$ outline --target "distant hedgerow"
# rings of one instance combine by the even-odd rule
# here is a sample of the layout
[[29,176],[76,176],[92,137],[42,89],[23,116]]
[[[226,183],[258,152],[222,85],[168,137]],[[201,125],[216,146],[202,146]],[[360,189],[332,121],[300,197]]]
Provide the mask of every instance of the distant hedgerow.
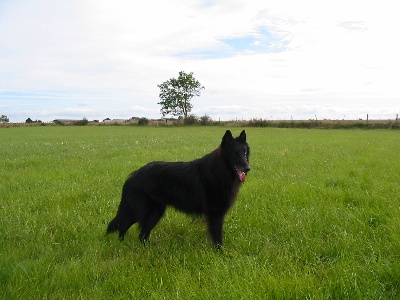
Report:
[[141,118],[138,120],[138,125],[141,126],[145,126],[149,124],[149,119],[148,119],[145,117]]

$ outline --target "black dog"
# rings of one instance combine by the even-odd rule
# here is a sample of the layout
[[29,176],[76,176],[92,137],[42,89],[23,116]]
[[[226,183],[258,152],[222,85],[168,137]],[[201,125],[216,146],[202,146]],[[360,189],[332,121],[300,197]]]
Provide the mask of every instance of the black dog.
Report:
[[122,198],[116,216],[108,225],[107,233],[118,231],[120,240],[124,240],[124,235],[131,226],[138,221],[140,229],[139,238],[143,243],[148,240],[151,231],[162,217],[168,204],[185,213],[205,216],[208,224],[208,230],[213,242],[217,248],[221,248],[224,217],[236,198],[239,189],[246,178],[247,173],[250,169],[249,162],[250,149],[246,141],[246,135],[244,129],[238,138],[233,138],[231,132],[227,130],[220,145],[217,149],[201,158],[188,162],[153,162],[146,165],[133,172],[126,181],[122,190]]

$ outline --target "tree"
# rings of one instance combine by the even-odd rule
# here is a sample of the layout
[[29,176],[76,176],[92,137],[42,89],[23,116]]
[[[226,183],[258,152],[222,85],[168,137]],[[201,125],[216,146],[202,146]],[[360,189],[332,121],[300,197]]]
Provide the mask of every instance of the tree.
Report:
[[159,97],[161,101],[159,103],[162,107],[160,111],[163,116],[170,114],[174,116],[184,116],[186,119],[194,106],[191,103],[191,99],[195,96],[200,96],[201,92],[204,88],[199,81],[194,78],[193,73],[188,74],[182,71],[180,71],[178,79],[172,78],[159,85],[160,91]]
[[78,121],[74,122],[74,125],[79,126],[86,126],[89,122],[87,118],[85,116],[83,119]]
[[145,118],[147,117],[141,117],[143,118],[139,118],[138,123],[139,126],[145,126],[149,124],[149,119]]
[[8,123],[9,122],[9,118],[7,116],[3,115],[1,115],[0,119],[0,123]]

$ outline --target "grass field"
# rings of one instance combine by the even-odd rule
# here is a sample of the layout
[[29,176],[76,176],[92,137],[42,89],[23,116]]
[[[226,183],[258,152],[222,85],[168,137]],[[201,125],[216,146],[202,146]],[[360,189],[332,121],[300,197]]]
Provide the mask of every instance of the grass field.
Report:
[[[225,131],[226,127],[180,127],[168,128],[146,127],[60,127],[28,127],[0,128],[1,145],[0,218],[0,299],[400,299],[400,130],[325,130],[246,128],[248,141],[253,150],[250,162],[252,168],[234,206],[226,217],[224,252],[220,253],[214,250],[207,238],[202,220],[194,220],[170,209],[152,233],[150,244],[144,246],[139,243],[136,225],[129,230],[122,244],[116,235],[105,236],[106,225],[116,212],[123,182],[131,171],[152,160],[190,160],[206,154],[217,147]],[[233,134],[237,136],[242,128],[232,128]]]

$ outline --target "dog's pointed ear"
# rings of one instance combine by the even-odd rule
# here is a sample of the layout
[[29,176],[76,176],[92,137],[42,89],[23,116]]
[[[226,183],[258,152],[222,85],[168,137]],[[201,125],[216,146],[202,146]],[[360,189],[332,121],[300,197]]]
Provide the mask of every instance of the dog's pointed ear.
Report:
[[221,145],[222,149],[226,144],[227,143],[232,140],[233,140],[233,138],[232,134],[230,130],[227,130],[225,134],[222,139]]
[[240,134],[238,138],[239,141],[243,143],[246,143],[246,134],[244,129]]

